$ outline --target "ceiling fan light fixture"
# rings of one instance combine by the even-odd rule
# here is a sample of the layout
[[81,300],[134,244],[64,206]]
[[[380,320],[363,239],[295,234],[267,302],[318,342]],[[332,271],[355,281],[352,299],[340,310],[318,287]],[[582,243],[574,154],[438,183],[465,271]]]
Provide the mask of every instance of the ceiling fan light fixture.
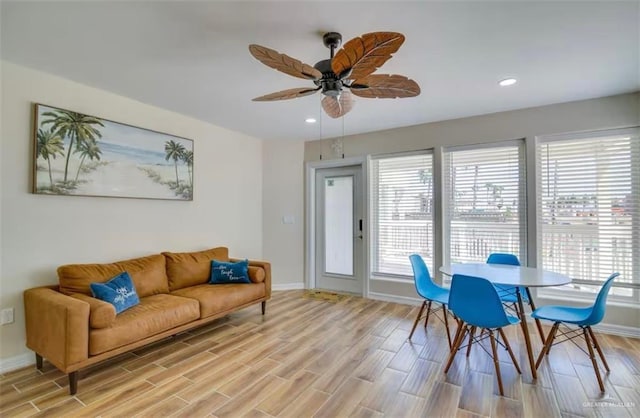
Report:
[[331,51],[329,59],[318,61],[313,67],[287,55],[266,47],[255,44],[248,45],[250,54],[263,64],[278,71],[295,77],[312,81],[315,87],[301,87],[288,89],[254,98],[253,101],[263,101],[286,100],[310,95],[320,91],[324,97],[321,101],[322,108],[328,116],[335,119],[343,116],[353,108],[354,102],[352,94],[363,98],[382,98],[389,99],[414,97],[420,94],[420,88],[416,82],[400,75],[382,74],[372,74],[394,55],[405,40],[404,34],[394,32],[371,32],[352,39],[346,43],[336,53],[335,49],[341,44],[341,35],[335,31],[324,34],[323,42]]
[[306,118],[305,121],[306,123],[311,124],[315,123],[318,121],[314,118],[309,117],[311,118]]
[[502,87],[512,86],[513,85],[517,83],[517,79],[513,78],[505,78],[507,79],[500,80],[498,84]]

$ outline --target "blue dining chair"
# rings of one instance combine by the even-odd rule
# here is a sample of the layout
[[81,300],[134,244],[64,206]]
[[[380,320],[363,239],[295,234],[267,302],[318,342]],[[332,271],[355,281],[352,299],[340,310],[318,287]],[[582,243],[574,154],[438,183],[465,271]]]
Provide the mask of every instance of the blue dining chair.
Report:
[[[532,311],[536,309],[535,304],[528,288],[495,284],[495,286],[502,302],[509,305],[517,312],[519,312],[516,290],[520,292],[523,303],[528,303]],[[497,264],[519,266],[521,265],[517,256],[507,253],[491,253],[486,262],[488,264]],[[544,333],[540,321],[536,319],[536,325],[543,344],[545,340]]]
[[[553,321],[554,323],[549,333],[535,365],[537,369],[545,355],[548,355],[552,345],[561,343],[583,335],[588,349],[588,354],[591,360],[598,382],[601,392],[605,391],[601,376],[593,349],[595,347],[607,372],[611,371],[591,327],[601,322],[605,313],[607,296],[615,278],[619,276],[619,273],[613,273],[604,283],[599,292],[593,305],[588,307],[548,306],[544,306],[537,309],[532,313],[532,317],[539,319]],[[567,326],[568,330],[560,333],[566,339],[553,343],[561,323],[563,325],[569,324],[579,327],[572,329]]]
[[[491,340],[492,356],[497,377],[500,395],[504,395],[503,387],[497,351],[498,344],[507,349],[517,371],[521,374],[521,370],[502,328],[509,325],[518,324],[521,320],[513,316],[507,315],[496,289],[488,280],[470,276],[454,274],[450,291],[449,307],[453,314],[458,318],[459,322],[452,349],[444,372],[447,373],[467,333],[478,343],[487,338]],[[482,328],[484,332],[477,338],[472,335],[476,328]],[[493,334],[497,331],[503,342]]]
[[[426,330],[431,311],[437,317],[437,311],[442,310],[443,316],[441,320],[444,324],[446,329],[449,346],[451,349],[452,343],[448,322],[448,313],[447,306],[449,302],[449,290],[437,285],[432,281],[428,268],[419,254],[413,254],[409,256],[414,275],[414,281],[417,293],[424,299],[409,336],[410,341],[418,324],[426,307],[427,309],[424,325]],[[439,308],[432,309],[432,302],[440,304]]]

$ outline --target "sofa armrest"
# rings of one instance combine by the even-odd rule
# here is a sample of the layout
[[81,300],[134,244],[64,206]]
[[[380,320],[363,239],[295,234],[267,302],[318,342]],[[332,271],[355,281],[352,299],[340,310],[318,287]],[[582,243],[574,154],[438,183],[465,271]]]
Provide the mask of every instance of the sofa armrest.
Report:
[[[265,274],[264,282],[265,286],[266,298],[269,299],[271,295],[271,266],[270,262],[257,260],[248,260],[250,266],[259,267],[263,269]],[[229,260],[232,262],[244,261],[246,259],[230,258]]]
[[63,372],[69,372],[68,367],[88,358],[88,342],[90,307],[89,303],[62,294],[50,287],[40,287],[26,290],[24,294],[24,299],[26,326],[27,347],[48,360]]
[[90,314],[89,323],[91,328],[98,329],[110,327],[114,322],[116,318],[116,314],[115,305],[87,295],[78,293],[74,293],[68,296],[88,303],[90,307]]

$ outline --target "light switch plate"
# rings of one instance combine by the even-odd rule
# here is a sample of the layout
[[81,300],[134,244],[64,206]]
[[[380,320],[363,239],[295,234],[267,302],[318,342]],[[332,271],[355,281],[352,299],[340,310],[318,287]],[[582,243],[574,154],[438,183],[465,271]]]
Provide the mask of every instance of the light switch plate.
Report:
[[0,322],[2,325],[6,324],[10,324],[14,322],[14,308],[7,308],[0,311]]
[[286,215],[282,217],[282,223],[285,224],[294,224],[295,222],[295,216],[290,215]]

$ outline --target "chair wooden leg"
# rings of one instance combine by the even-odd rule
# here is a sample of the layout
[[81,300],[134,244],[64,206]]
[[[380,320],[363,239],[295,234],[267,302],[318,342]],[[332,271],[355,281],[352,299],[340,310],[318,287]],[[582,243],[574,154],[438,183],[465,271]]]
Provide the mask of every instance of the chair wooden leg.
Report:
[[497,351],[496,343],[493,331],[489,329],[489,335],[492,347],[493,359],[497,377],[500,394],[502,396],[504,396],[504,391],[501,376],[499,363]]
[[[457,320],[457,324],[458,324],[456,328],[456,332],[454,336],[453,343],[454,346],[455,345],[457,340],[458,340],[459,336],[463,329],[462,325],[464,324],[462,320]],[[451,348],[450,346],[450,351],[453,350],[453,346]]]
[[516,290],[519,312],[521,319],[520,324],[522,329],[525,345],[526,350],[532,376],[533,379],[537,379],[537,375],[530,338],[527,321],[524,313],[524,309],[522,300],[522,296],[516,286]]
[[261,307],[262,315],[265,315],[266,309],[266,301],[262,301],[261,303]]
[[[545,343],[545,338],[543,329],[541,323],[539,319],[535,318],[536,326],[537,328],[543,344]],[[529,302],[532,312],[536,310],[536,307],[530,291],[529,288],[525,288]]]
[[516,369],[519,374],[521,374],[521,370],[510,345],[505,333],[504,332],[502,328],[499,328],[498,331],[502,338],[509,354]]
[[37,353],[35,353],[36,363],[36,367],[39,371],[40,370],[43,368],[43,357]]
[[68,374],[69,386],[69,391],[70,395],[75,395],[77,391],[78,375],[78,373],[79,372],[75,371]]
[[467,348],[466,357],[469,357],[470,355],[472,345],[474,336],[476,331],[476,326],[472,326],[469,333],[468,345]]
[[427,301],[425,300],[422,305],[416,318],[413,325],[412,329],[408,338],[410,341],[418,324],[418,322],[419,322],[423,312],[427,303]]
[[[553,343],[553,339],[547,348],[545,354],[547,357],[550,353],[550,349],[551,350],[554,344]],[[554,340],[555,338],[557,334],[558,328],[559,330],[560,323],[558,323],[558,327],[554,330]],[[546,343],[546,338],[545,341]]]
[[452,343],[449,326],[448,323],[448,312],[447,307],[444,303],[442,306],[445,326],[448,340],[448,343],[451,350],[452,344]]
[[599,344],[593,332],[591,327],[589,326],[587,329],[589,333],[595,347],[600,357],[607,372],[610,372],[610,369],[601,349]]
[[432,307],[432,301],[428,301],[428,306],[426,315],[425,320],[424,326],[425,330],[426,330],[428,323],[428,322]]
[[560,324],[558,321],[552,327],[548,335],[541,351],[535,364],[536,370],[540,365],[542,360],[546,354],[548,354]]
[[459,322],[458,330],[456,333],[456,338],[453,345],[451,349],[450,355],[444,370],[445,375],[447,373],[460,346],[466,334],[467,328],[463,321],[461,319]]
[[587,346],[589,353],[598,382],[601,392],[605,392],[605,389],[603,383],[592,346],[587,328],[583,328],[583,333]]

